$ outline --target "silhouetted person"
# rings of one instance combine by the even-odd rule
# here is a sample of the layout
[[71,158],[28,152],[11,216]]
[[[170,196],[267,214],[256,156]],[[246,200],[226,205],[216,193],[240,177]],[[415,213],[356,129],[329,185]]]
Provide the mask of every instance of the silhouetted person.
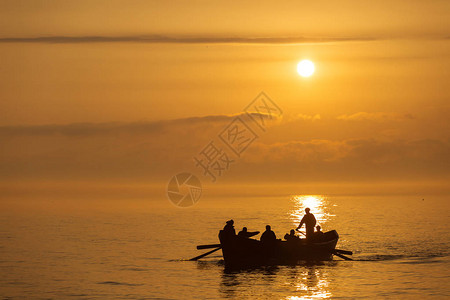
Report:
[[289,234],[286,234],[284,237],[285,240],[288,241],[294,241],[299,239],[295,234],[295,230],[293,229],[291,229]]
[[243,227],[243,228],[238,234],[238,236],[246,238],[248,238],[252,236],[252,233],[248,232],[247,227]]
[[243,228],[238,234],[239,237],[249,238],[259,233],[259,231],[251,232],[250,233],[247,229],[247,227],[243,227]]
[[226,222],[226,224],[223,229],[223,232],[226,237],[232,237],[236,236],[236,233],[234,227],[234,221],[232,220],[230,220]]
[[318,241],[322,240],[324,234],[321,230],[321,226],[319,225],[317,225],[316,228],[316,232],[314,232],[314,240],[318,240]]
[[324,234],[321,230],[321,226],[319,225],[317,225],[316,228],[316,234],[323,235]]
[[316,224],[316,220],[313,214],[311,213],[309,208],[304,209],[306,213],[303,217],[298,227],[297,226],[297,230],[301,228],[303,224],[305,224],[306,230],[306,239],[310,242],[314,235],[314,228]]
[[274,232],[271,230],[271,226],[270,225],[266,225],[266,231],[262,234],[260,239],[264,253],[269,257],[271,257],[274,255],[275,251],[276,236]]
[[245,237],[247,237],[248,233],[247,227],[243,227],[243,228],[238,234],[238,236]]
[[264,243],[272,243],[276,241],[276,237],[275,233],[271,230],[271,226],[270,225],[266,225],[266,230],[261,236],[260,240]]

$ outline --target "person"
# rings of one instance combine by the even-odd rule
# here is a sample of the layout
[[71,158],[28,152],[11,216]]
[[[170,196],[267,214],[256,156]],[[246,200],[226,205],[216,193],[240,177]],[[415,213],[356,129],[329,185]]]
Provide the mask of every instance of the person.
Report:
[[294,241],[299,239],[295,234],[295,230],[293,229],[291,229],[289,234],[286,234],[284,237],[285,240],[288,241]]
[[247,229],[247,227],[243,227],[243,228],[238,234],[239,237],[249,238],[257,234],[259,234],[259,231],[251,232],[250,233]]
[[247,227],[243,227],[243,228],[238,234],[238,236],[247,238],[250,237],[250,233],[248,232]]
[[305,224],[306,230],[306,239],[309,241],[311,241],[314,235],[314,228],[316,224],[316,220],[314,215],[311,213],[310,212],[310,208],[306,208],[305,211],[306,214],[303,217],[298,227],[297,226],[297,230],[301,228],[303,224]]
[[266,230],[261,236],[260,240],[264,243],[273,243],[275,240],[276,242],[276,237],[275,233],[271,230],[271,226],[270,225],[266,225]]
[[247,237],[248,231],[247,232],[247,227],[243,227],[243,228],[238,234],[238,236],[245,237]]
[[316,234],[321,235],[325,234],[321,231],[321,227],[322,226],[318,225],[316,227]]
[[316,228],[316,232],[314,234],[314,239],[320,241],[322,239],[324,234],[321,230],[321,226],[319,225],[317,225]]
[[229,237],[234,236],[232,237],[236,236],[236,233],[234,227],[234,222],[231,218],[231,220],[227,221],[225,227],[224,225],[223,231],[225,235],[225,236]]

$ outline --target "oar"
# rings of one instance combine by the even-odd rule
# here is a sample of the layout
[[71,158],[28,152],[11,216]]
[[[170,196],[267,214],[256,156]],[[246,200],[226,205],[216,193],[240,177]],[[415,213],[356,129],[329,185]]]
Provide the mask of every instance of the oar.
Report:
[[196,257],[190,259],[190,261],[195,261],[204,257],[210,254],[219,250],[220,249],[222,248],[220,247],[217,248],[212,250]]
[[344,259],[344,260],[348,260],[352,261],[353,259],[350,258],[343,255],[339,253],[335,250],[333,250],[332,253],[337,256]]
[[341,254],[353,255],[352,254],[354,253],[351,251],[343,250],[339,249],[335,249],[335,251]]
[[212,248],[221,247],[221,244],[210,244],[208,245],[198,245],[197,248],[199,250]]
[[306,234],[298,229],[295,230],[300,233],[302,233],[305,237],[306,235]]

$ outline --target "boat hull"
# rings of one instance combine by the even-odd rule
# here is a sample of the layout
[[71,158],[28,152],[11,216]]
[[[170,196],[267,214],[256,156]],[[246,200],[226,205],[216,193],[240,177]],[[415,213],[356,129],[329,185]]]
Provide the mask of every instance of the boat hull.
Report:
[[310,243],[303,239],[299,239],[287,241],[277,240],[269,244],[254,239],[244,238],[238,236],[226,237],[222,230],[219,234],[219,239],[221,243],[223,256],[226,267],[235,269],[240,268],[255,267],[273,265],[296,264],[302,261],[323,261],[332,260],[333,255],[339,236],[335,230],[326,233],[319,239]]

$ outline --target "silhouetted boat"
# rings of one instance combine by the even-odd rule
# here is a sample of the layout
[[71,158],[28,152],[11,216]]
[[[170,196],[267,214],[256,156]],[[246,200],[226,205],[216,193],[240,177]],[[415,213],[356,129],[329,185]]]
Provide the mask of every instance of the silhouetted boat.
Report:
[[332,260],[334,251],[339,238],[338,233],[334,230],[325,233],[317,240],[309,243],[304,239],[299,239],[287,241],[277,240],[270,244],[264,243],[258,240],[236,236],[228,236],[221,230],[219,234],[219,238],[225,264],[226,268],[239,268],[254,267],[272,265],[295,264],[301,261],[321,261]]

